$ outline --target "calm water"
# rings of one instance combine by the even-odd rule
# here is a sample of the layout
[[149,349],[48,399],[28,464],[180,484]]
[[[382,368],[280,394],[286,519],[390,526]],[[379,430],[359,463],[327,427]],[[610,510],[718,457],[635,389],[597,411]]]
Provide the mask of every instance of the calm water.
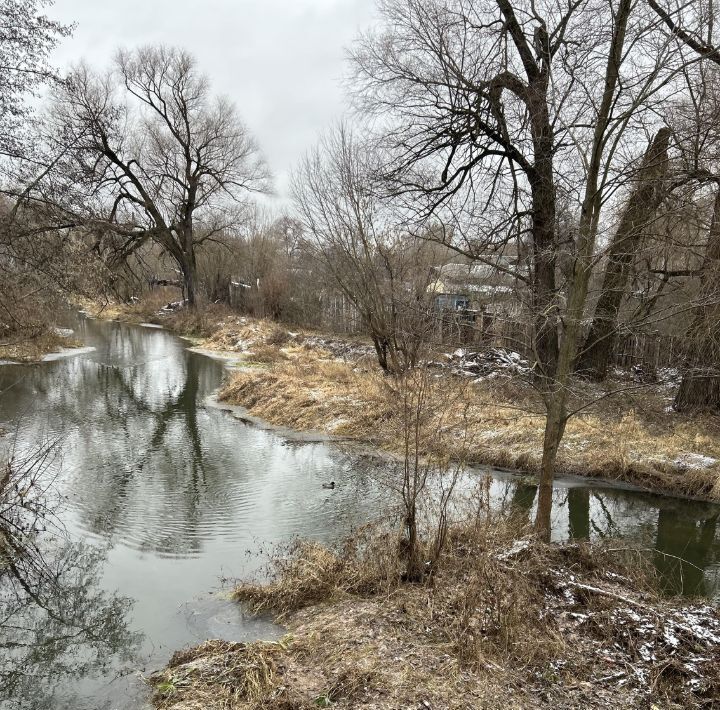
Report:
[[[262,573],[263,552],[298,535],[332,542],[386,508],[387,493],[375,483],[370,469],[383,464],[364,462],[333,444],[288,440],[277,434],[247,425],[204,403],[223,378],[223,363],[188,351],[183,341],[157,329],[85,320],[77,325],[78,335],[96,350],[38,366],[0,366],[0,423],[18,433],[0,438],[0,446],[23,449],[43,441],[59,439],[59,455],[49,469],[63,498],[58,514],[66,531],[43,543],[51,578],[32,567],[0,576],[0,648],[13,649],[0,658],[0,708],[145,708],[146,691],[136,672],[161,667],[175,649],[209,638],[244,640],[277,636],[281,632],[267,621],[249,619],[223,596],[223,578],[250,578]],[[554,537],[624,537],[659,551],[653,555],[668,592],[700,593],[717,598],[720,585],[720,541],[716,528],[720,507],[569,479],[557,483]],[[536,490],[523,478],[495,471],[490,489],[495,504],[532,514]],[[322,481],[336,480],[336,490],[323,490]]]

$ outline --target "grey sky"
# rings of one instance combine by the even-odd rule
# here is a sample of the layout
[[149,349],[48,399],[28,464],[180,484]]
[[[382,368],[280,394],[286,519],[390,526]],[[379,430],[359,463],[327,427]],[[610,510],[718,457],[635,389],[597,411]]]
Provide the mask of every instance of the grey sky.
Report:
[[240,114],[259,141],[276,179],[276,188],[280,196],[286,196],[289,171],[322,130],[342,114],[345,107],[340,80],[345,69],[344,50],[360,29],[369,25],[372,19],[374,0],[201,0],[126,0],[121,3],[86,0],[57,0],[48,14],[65,22],[77,22],[74,37],[64,41],[55,54],[54,62],[61,67],[84,58],[94,67],[107,66],[117,46],[131,47],[148,43],[163,43],[181,46],[194,53],[202,71],[209,75],[215,91],[229,96],[236,102]]

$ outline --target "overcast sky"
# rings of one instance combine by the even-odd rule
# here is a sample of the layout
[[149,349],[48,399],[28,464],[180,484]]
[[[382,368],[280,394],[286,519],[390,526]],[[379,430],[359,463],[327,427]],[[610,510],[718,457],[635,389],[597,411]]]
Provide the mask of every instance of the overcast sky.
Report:
[[109,3],[96,0],[57,0],[48,14],[62,21],[78,23],[73,37],[63,41],[55,54],[54,63],[61,67],[84,58],[94,67],[101,68],[108,64],[117,46],[130,47],[150,43],[163,43],[185,47],[196,56],[200,69],[209,75],[215,91],[230,96],[236,103],[241,116],[259,141],[275,177],[276,189],[281,196],[287,196],[288,174],[298,159],[314,142],[321,131],[341,115],[345,106],[340,80],[345,70],[344,51],[360,29],[368,27],[372,21],[374,0],[142,0],[127,0]]

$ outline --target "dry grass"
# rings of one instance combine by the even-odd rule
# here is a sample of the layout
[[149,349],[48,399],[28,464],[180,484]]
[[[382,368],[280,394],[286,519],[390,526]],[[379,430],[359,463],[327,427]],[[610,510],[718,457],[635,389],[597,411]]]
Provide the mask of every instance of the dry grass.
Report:
[[[676,414],[657,415],[660,402],[648,411],[635,408],[634,403],[614,402],[614,407],[595,408],[570,420],[558,458],[558,472],[629,481],[655,490],[708,499],[720,499],[720,464],[695,467],[684,458],[690,453],[720,459],[720,429],[717,421],[711,416],[692,417]],[[326,353],[308,350],[285,353],[282,358],[265,358],[274,365],[266,370],[234,373],[220,394],[223,400],[246,407],[254,415],[278,425],[325,431],[340,436],[355,437],[396,453],[400,448],[397,396],[390,380],[378,371],[333,359]],[[432,452],[478,463],[535,473],[539,470],[544,422],[541,405],[532,389],[518,382],[494,379],[476,385],[447,375],[436,378],[429,398],[435,421],[428,430],[445,432],[433,442],[443,450]],[[453,450],[461,444],[463,452]]]
[[389,533],[379,534],[371,527],[367,527],[345,543],[341,551],[334,551],[320,544],[306,541],[298,541],[289,550],[273,559],[273,583],[268,585],[242,584],[236,588],[233,595],[235,599],[247,603],[254,613],[272,612],[279,620],[293,612],[312,605],[343,598],[350,594],[362,596],[374,596],[389,593],[398,586],[402,573],[402,565],[396,553],[398,541]]
[[[427,585],[407,585],[401,581],[397,544],[383,531],[366,529],[363,536],[335,550],[304,542],[276,560],[275,575],[269,585],[240,585],[235,595],[256,610],[278,612],[289,631],[282,644],[205,644],[184,658],[176,655],[168,669],[154,677],[157,708],[308,708],[330,706],[343,710],[353,708],[478,708],[491,707],[528,708],[649,707],[653,702],[664,708],[701,708],[720,698],[720,668],[711,634],[720,635],[720,617],[710,607],[680,607],[661,601],[650,591],[651,581],[637,555],[620,556],[609,548],[581,544],[537,545],[520,538],[512,520],[479,518],[452,529],[441,565]],[[697,628],[686,620],[696,618]]]
[[74,338],[65,336],[51,330],[23,335],[16,334],[6,342],[0,341],[0,360],[5,360],[21,362],[37,362],[50,353],[58,352],[65,348],[79,347],[82,343]]
[[203,710],[248,707],[264,707],[276,684],[279,657],[285,649],[279,644],[262,643],[248,644],[219,641],[209,641],[195,648],[176,652],[163,672],[154,676],[152,680],[154,689],[153,702],[156,708],[181,708]]

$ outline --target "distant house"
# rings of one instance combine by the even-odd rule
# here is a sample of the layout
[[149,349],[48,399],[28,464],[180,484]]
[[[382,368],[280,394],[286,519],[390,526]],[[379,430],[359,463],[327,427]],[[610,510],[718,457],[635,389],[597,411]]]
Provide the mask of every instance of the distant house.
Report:
[[458,312],[462,311],[492,313],[508,312],[514,309],[515,278],[506,269],[512,270],[517,262],[505,257],[494,255],[487,260],[494,263],[450,263],[434,269],[434,277],[428,288],[429,292],[435,294],[434,304],[437,310]]

